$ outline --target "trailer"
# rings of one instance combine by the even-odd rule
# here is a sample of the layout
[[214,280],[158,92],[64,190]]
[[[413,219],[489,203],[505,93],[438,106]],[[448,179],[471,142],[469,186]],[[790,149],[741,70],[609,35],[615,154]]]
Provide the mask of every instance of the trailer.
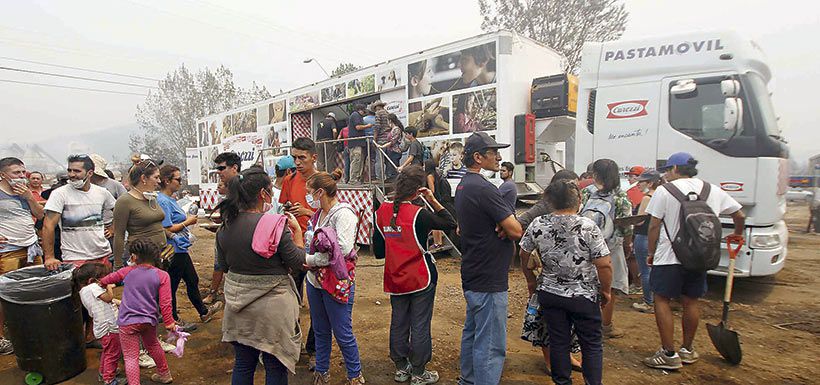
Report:
[[[435,47],[289,91],[262,102],[198,120],[198,148],[188,150],[190,182],[199,180],[203,207],[212,208],[218,200],[213,159],[220,151],[235,151],[243,157],[243,168],[257,163],[270,170],[278,157],[287,154],[294,137],[316,137],[316,125],[332,111],[343,128],[355,102],[366,104],[379,100],[407,126],[415,126],[433,161],[445,170],[461,156],[457,144],[473,132],[482,131],[511,146],[499,152],[504,160],[514,162],[519,197],[539,195],[557,169],[566,167],[581,174],[594,159],[612,158],[626,171],[632,166],[657,167],[673,152],[687,151],[699,160],[700,177],[719,186],[742,204],[746,218],[746,243],[737,258],[735,276],[767,276],[782,270],[787,254],[788,232],[785,225],[785,194],[788,184],[788,149],[781,137],[768,86],[772,76],[764,54],[757,44],[730,31],[705,31],[639,39],[584,44],[579,77],[564,73],[565,59],[553,49],[509,31],[498,31]],[[360,216],[359,243],[369,244],[372,233],[374,201],[386,198],[390,185],[369,178],[363,186],[340,185],[342,197],[353,204]],[[337,155],[335,141],[318,142],[323,165]],[[728,256],[725,251],[719,267],[712,274],[727,274]],[[731,219],[721,217],[726,235],[731,231]],[[387,159],[380,151],[366,151],[372,157]],[[449,179],[453,191],[460,180]],[[491,181],[502,183],[495,175],[487,174]]]

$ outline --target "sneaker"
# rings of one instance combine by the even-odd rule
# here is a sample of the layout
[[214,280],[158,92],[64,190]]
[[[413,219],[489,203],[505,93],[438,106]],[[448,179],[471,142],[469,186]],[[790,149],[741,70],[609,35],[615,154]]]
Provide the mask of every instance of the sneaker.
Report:
[[104,384],[107,385],[127,385],[128,383],[126,378],[124,377],[116,377],[111,381]]
[[677,370],[683,367],[681,358],[678,353],[674,353],[671,357],[666,355],[662,347],[653,356],[643,359],[643,363],[647,366],[651,368],[670,370]]
[[140,368],[152,368],[156,367],[156,364],[154,360],[150,356],[147,352],[147,351],[143,349],[144,350],[140,350],[139,359],[138,358]]
[[157,373],[155,373],[151,375],[151,381],[163,384],[169,384],[173,382],[173,379],[170,373],[168,373],[164,376]]
[[683,347],[681,347],[678,353],[683,364],[693,364],[698,361],[699,355],[694,349],[690,350]]
[[603,325],[602,327],[603,337],[606,338],[620,338],[624,336],[624,332],[614,327],[614,323],[609,325]]
[[634,303],[632,304],[632,308],[640,312],[645,313],[652,314],[654,313],[654,309],[653,305],[648,304],[644,302],[637,302],[639,303]]
[[628,288],[629,293],[627,294],[632,295],[642,295],[642,289],[640,286],[636,285],[630,285]]
[[412,376],[410,372],[412,366],[408,363],[406,367],[403,369],[397,369],[394,376],[394,381],[397,382],[401,383],[405,382],[410,381]]
[[360,373],[357,377],[349,379],[346,383],[346,385],[364,385],[366,382],[364,377],[362,373]]
[[14,351],[11,341],[3,337],[0,337],[0,355],[8,355],[13,353]]
[[314,372],[313,377],[313,385],[325,385],[329,384],[330,377],[329,373],[326,373]]
[[160,338],[159,342],[162,349],[165,353],[168,353],[176,349],[176,345],[171,344],[161,339]]
[[426,371],[420,376],[412,375],[411,385],[423,385],[434,384],[439,381],[439,374],[435,371]]
[[200,316],[200,319],[202,323],[207,323],[211,321],[212,320],[216,313],[222,309],[222,302],[217,302],[212,305],[208,306],[208,310],[206,314]]
[[180,320],[176,322],[176,325],[180,327],[183,332],[189,333],[194,331],[197,330],[198,326],[196,324],[188,322],[181,320]]

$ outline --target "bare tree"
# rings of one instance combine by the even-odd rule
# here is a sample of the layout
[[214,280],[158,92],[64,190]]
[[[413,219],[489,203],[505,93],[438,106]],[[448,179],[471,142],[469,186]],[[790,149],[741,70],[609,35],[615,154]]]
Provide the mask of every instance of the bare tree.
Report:
[[483,20],[481,26],[484,31],[494,31],[500,29],[508,29],[534,39],[562,53],[567,59],[566,71],[577,72],[580,62],[582,46],[585,41],[604,41],[618,39],[625,30],[628,17],[628,12],[623,4],[616,0],[478,0]]
[[181,65],[177,70],[167,74],[165,80],[159,82],[159,91],[150,92],[143,104],[137,107],[136,118],[142,132],[131,136],[129,146],[132,151],[148,154],[178,166],[183,166],[185,159],[185,148],[197,146],[196,119],[205,116],[266,99],[271,96],[264,86],[260,87],[255,82],[248,91],[234,85],[232,72],[222,65],[213,71],[207,68],[193,74],[185,66]]
[[356,65],[352,63],[341,63],[332,71],[331,76],[332,77],[336,76],[340,76],[348,73],[355,72],[363,67]]

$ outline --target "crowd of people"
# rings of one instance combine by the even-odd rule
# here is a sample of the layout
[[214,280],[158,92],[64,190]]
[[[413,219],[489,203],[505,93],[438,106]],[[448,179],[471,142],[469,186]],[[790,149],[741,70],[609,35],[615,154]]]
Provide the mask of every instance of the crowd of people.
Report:
[[[683,269],[675,243],[687,230],[681,226],[679,195],[704,201],[714,213],[732,216],[735,239],[742,235],[744,218],[739,204],[719,188],[697,178],[697,161],[685,153],[676,153],[658,170],[635,166],[626,173],[632,188],[622,190],[619,167],[612,159],[597,159],[581,177],[568,170],[557,171],[539,202],[524,212],[516,213],[515,165],[502,161],[499,150],[508,147],[483,132],[472,133],[463,144],[451,145],[446,173],[424,154],[411,126],[407,128],[375,102],[374,123],[366,123],[367,109],[358,105],[345,130],[328,129],[322,138],[349,138],[343,152],[350,155],[348,180],[339,162],[309,137],[294,140],[289,155],[281,157],[271,171],[256,165],[244,170],[238,154],[225,152],[213,159],[220,176],[219,192],[223,197],[213,215],[215,235],[213,277],[203,299],[189,249],[196,240],[190,228],[198,222],[196,213],[183,210],[176,200],[185,181],[178,167],[153,160],[135,158],[123,185],[105,172],[105,160],[97,154],[69,156],[66,171],[50,189],[43,190],[43,173],[27,171],[19,158],[0,158],[0,274],[37,263],[54,270],[62,264],[74,264],[74,279],[82,300],[87,346],[101,348],[100,379],[107,384],[140,384],[140,367],[157,367],[152,380],[163,384],[174,381],[163,352],[172,349],[156,338],[160,322],[168,332],[196,330],[196,323],[180,320],[175,292],[184,280],[188,298],[204,324],[222,310],[222,341],[232,344],[235,354],[231,384],[251,384],[259,360],[265,368],[266,384],[287,384],[289,374],[294,374],[304,346],[315,385],[330,384],[330,354],[334,339],[343,356],[347,384],[366,383],[352,320],[356,283],[358,213],[338,196],[339,182],[361,183],[364,166],[361,142],[366,129],[379,126],[372,134],[396,167],[377,177],[393,178],[393,197],[375,206],[374,257],[384,260],[383,287],[391,302],[388,355],[395,365],[395,381],[418,385],[438,383],[440,374],[428,367],[433,354],[431,328],[438,276],[433,253],[446,233],[459,238],[462,286],[466,310],[461,340],[459,384],[500,384],[506,352],[510,263],[519,256],[529,295],[521,337],[541,349],[553,382],[569,385],[573,368],[582,371],[587,384],[601,384],[604,339],[625,336],[614,324],[616,294],[642,292],[641,301],[631,307],[655,315],[662,348],[642,362],[652,368],[675,370],[699,360],[693,342],[699,319],[698,299],[706,293],[706,272]],[[674,346],[672,299],[679,299],[683,306],[683,337],[681,346]],[[300,305],[309,305],[310,327],[304,337],[300,327]],[[14,348],[0,327],[0,353],[11,354]],[[498,173],[504,182],[498,188],[482,173]],[[453,195],[446,178],[452,173],[461,179]],[[117,377],[117,361],[123,357],[126,377]],[[124,283],[121,302],[114,297],[114,285]],[[327,124],[336,124],[332,113]]]

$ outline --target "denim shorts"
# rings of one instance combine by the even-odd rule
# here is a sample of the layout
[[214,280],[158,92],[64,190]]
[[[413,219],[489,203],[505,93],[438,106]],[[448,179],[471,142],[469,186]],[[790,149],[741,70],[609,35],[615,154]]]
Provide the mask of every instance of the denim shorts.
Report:
[[700,272],[685,270],[682,265],[675,264],[673,265],[658,265],[652,266],[650,277],[650,285],[652,292],[666,298],[678,298],[682,295],[691,298],[699,298],[704,296],[707,289],[706,276],[706,272]]

